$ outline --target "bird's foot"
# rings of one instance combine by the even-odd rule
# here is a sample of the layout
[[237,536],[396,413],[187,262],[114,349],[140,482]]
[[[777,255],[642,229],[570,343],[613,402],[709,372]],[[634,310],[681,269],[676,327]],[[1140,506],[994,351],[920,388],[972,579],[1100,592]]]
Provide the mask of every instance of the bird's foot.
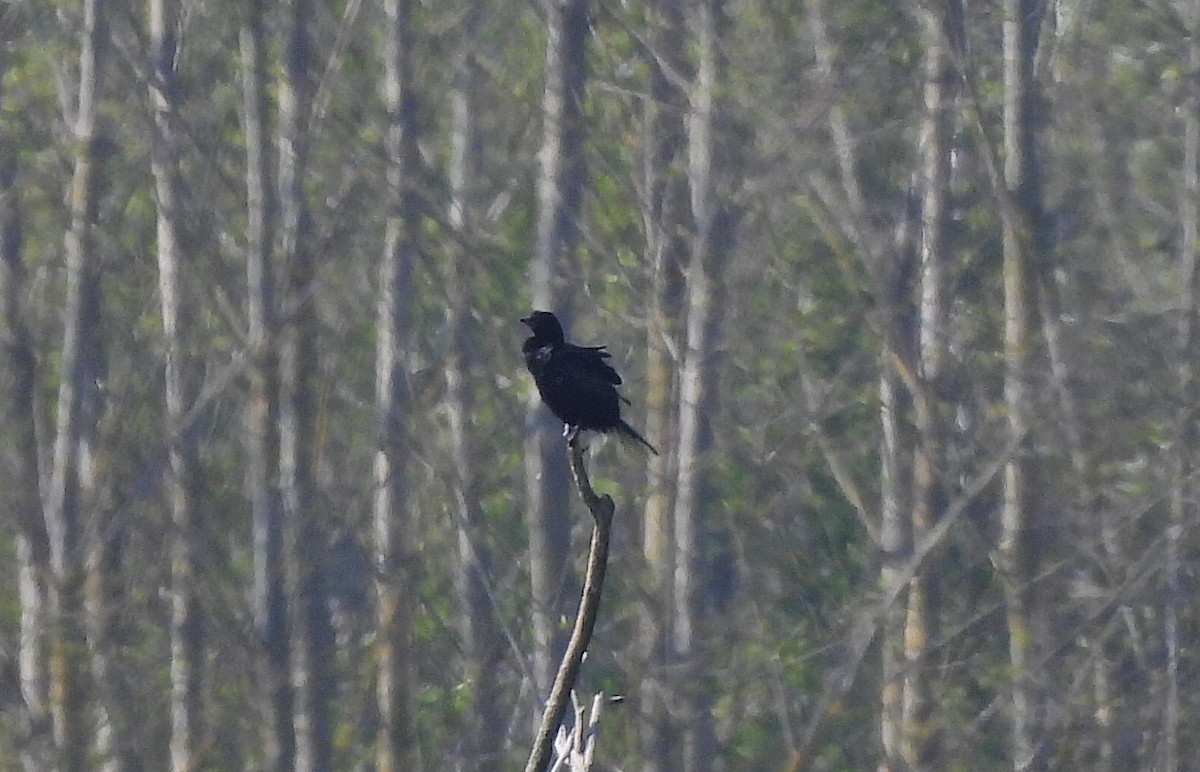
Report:
[[[568,446],[573,448],[579,446],[582,433],[579,426],[564,425],[564,429],[563,436],[566,438]],[[581,448],[586,451],[588,447],[584,446]]]

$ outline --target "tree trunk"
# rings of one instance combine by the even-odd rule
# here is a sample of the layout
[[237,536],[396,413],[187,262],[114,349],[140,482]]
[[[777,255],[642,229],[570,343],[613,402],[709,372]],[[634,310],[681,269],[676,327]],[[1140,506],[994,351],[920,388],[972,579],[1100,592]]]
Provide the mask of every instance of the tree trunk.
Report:
[[672,768],[674,741],[667,669],[671,638],[670,619],[673,565],[671,506],[671,438],[678,406],[673,351],[679,351],[679,323],[684,287],[683,269],[687,252],[686,227],[688,200],[686,173],[686,90],[669,78],[687,71],[683,50],[685,23],[679,4],[670,0],[657,0],[649,7],[647,64],[650,70],[650,99],[646,100],[644,154],[647,244],[646,261],[652,273],[647,324],[646,438],[664,453],[648,458],[646,503],[643,510],[642,547],[647,573],[646,601],[641,611],[640,654],[645,662],[639,701],[642,755],[646,772],[664,772]]
[[[881,552],[880,585],[884,589],[896,587],[903,579],[904,567],[912,547],[912,520],[907,505],[910,500],[911,458],[914,443],[911,417],[912,401],[897,367],[911,368],[915,357],[910,332],[914,328],[913,277],[918,260],[915,235],[917,215],[916,190],[910,192],[907,210],[898,224],[892,261],[878,283],[884,328],[879,392],[881,435],[880,460],[881,480],[879,546]],[[906,765],[902,753],[905,664],[905,624],[907,597],[904,590],[899,590],[896,603],[888,606],[880,622],[881,674],[880,699],[880,737],[883,752],[879,772],[896,772]]]
[[155,109],[154,137],[151,160],[157,199],[157,248],[165,356],[164,377],[167,440],[170,470],[169,490],[173,534],[171,550],[171,769],[175,772],[189,772],[202,766],[199,754],[204,744],[202,702],[203,668],[203,638],[197,575],[201,522],[199,517],[200,477],[198,458],[192,433],[184,430],[185,415],[193,398],[179,331],[189,326],[180,279],[180,265],[188,259],[183,253],[178,151],[176,69],[178,6],[176,0],[150,0],[149,14],[154,73],[149,93]]
[[472,450],[480,445],[471,428],[475,408],[469,384],[477,382],[471,316],[476,290],[473,256],[468,245],[477,242],[476,219],[479,207],[479,148],[477,102],[483,76],[477,48],[481,45],[481,7],[471,3],[463,20],[459,63],[451,99],[452,121],[452,152],[450,162],[451,203],[448,221],[458,234],[458,246],[452,250],[445,272],[448,342],[445,361],[446,404],[454,469],[452,482],[457,534],[456,590],[459,606],[459,626],[466,666],[465,674],[472,701],[463,734],[465,769],[484,770],[499,766],[503,758],[505,725],[496,672],[503,653],[490,593],[491,558],[484,532],[484,518],[478,485],[479,455]]
[[329,541],[318,511],[314,471],[316,452],[317,357],[316,344],[317,323],[314,290],[315,265],[306,192],[309,126],[313,111],[312,42],[308,28],[311,10],[306,0],[291,0],[283,5],[283,65],[278,86],[279,112],[278,142],[279,258],[286,270],[285,323],[280,329],[282,346],[280,365],[280,471],[285,517],[285,553],[288,594],[295,614],[291,650],[297,771],[331,769],[333,674],[329,665],[333,652],[333,632],[324,582],[324,561]]
[[86,422],[94,420],[97,395],[97,361],[94,334],[99,328],[97,295],[99,279],[92,233],[95,221],[94,168],[97,162],[95,128],[101,82],[100,70],[107,39],[104,28],[102,0],[84,0],[79,67],[79,89],[73,136],[77,148],[70,190],[70,226],[65,238],[66,282],[56,428],[49,490],[46,499],[46,517],[54,581],[50,604],[53,623],[51,650],[51,709],[59,769],[70,772],[90,767],[86,651],[83,602],[85,569],[84,514],[91,503],[81,499],[81,471],[84,439],[89,432]]
[[[589,28],[587,0],[561,0],[548,5],[542,145],[539,156],[537,235],[530,280],[534,309],[556,311],[569,329],[569,296],[562,264],[575,247],[584,173],[582,101],[587,77],[586,59]],[[573,575],[569,562],[571,521],[568,515],[569,473],[562,447],[561,427],[541,405],[536,393],[531,392],[526,421],[525,464],[534,632],[534,686],[539,697],[548,693],[569,632],[558,621],[570,616],[568,602],[575,593]]]
[[[103,386],[108,382],[107,342],[100,335],[104,317],[101,258],[95,234],[99,220],[99,193],[112,185],[112,141],[93,125],[90,143],[89,197],[91,201],[88,234],[79,239],[89,256],[80,295],[83,322],[79,350],[86,373],[74,453],[79,521],[84,524],[84,613],[87,648],[97,703],[95,707],[96,727],[92,752],[98,767],[106,772],[136,772],[143,768],[142,745],[138,737],[137,699],[130,679],[127,653],[133,645],[130,605],[125,599],[124,553],[128,536],[125,512],[114,503],[110,473],[115,446],[115,423],[110,414],[110,391]],[[97,31],[103,41],[109,34],[104,28]]]
[[[128,535],[122,512],[111,510],[109,481],[100,476],[103,465],[113,452],[114,439],[108,431],[100,432],[101,402],[96,402],[97,419],[88,421],[80,455],[80,500],[91,502],[92,521],[89,525],[89,543],[85,597],[87,622],[87,636],[93,679],[99,701],[94,755],[104,760],[100,767],[107,772],[137,772],[145,767],[142,758],[144,744],[139,736],[138,706],[141,702],[132,683],[127,653],[135,644],[131,637],[132,623],[125,594],[128,580],[125,575],[124,558]],[[89,304],[100,308],[99,286]],[[112,425],[111,420],[105,420],[106,428]]]
[[380,723],[376,762],[379,772],[417,771],[422,766],[415,726],[415,668],[413,660],[413,599],[417,597],[414,566],[415,523],[405,487],[408,458],[412,448],[406,424],[412,403],[403,354],[410,334],[408,308],[420,215],[416,184],[418,169],[416,104],[412,68],[413,55],[412,4],[407,0],[385,0],[386,34],[384,89],[390,119],[386,140],[388,196],[386,233],[379,280],[376,380],[378,446],[375,459],[376,493],[374,515],[376,544],[379,653],[377,691]]
[[1035,330],[1033,286],[1041,232],[1040,180],[1036,166],[1033,62],[1041,14],[1037,0],[1005,0],[1003,28],[1004,62],[1004,179],[1007,204],[1003,209],[1004,348],[1005,360],[1004,398],[1010,435],[1023,440],[1020,448],[1006,466],[998,556],[1005,593],[1011,675],[1012,762],[1015,770],[1037,768],[1038,703],[1034,620],[1035,614],[1033,584],[1036,574],[1034,534],[1032,442],[1028,436],[1033,423],[1030,383]]
[[[924,50],[924,115],[919,142],[921,165],[921,193],[920,284],[917,394],[913,395],[917,442],[914,448],[911,537],[915,542],[925,539],[944,509],[947,500],[944,480],[945,416],[943,372],[947,352],[948,326],[947,273],[953,262],[948,253],[949,193],[954,75],[949,44],[960,37],[961,10],[955,2],[937,11],[921,8]],[[935,555],[915,574],[909,588],[905,634],[905,678],[902,717],[903,729],[902,754],[907,765],[916,771],[941,767],[939,733],[932,723],[934,703],[933,684],[935,673],[928,660],[933,637],[940,636],[940,567]]]
[[279,472],[279,402],[276,315],[271,254],[277,222],[277,206],[269,171],[268,106],[266,75],[265,3],[261,0],[248,0],[244,7],[240,34],[247,186],[247,310],[252,361],[247,426],[247,454],[253,525],[254,578],[253,591],[254,620],[257,637],[256,660],[266,770],[292,770],[295,756],[295,737],[292,724],[293,698],[288,670],[289,648],[283,555],[284,519]]
[[686,772],[711,769],[716,753],[710,694],[700,656],[700,626],[707,599],[702,591],[709,576],[700,550],[710,554],[712,545],[700,543],[712,530],[708,521],[710,496],[706,490],[712,444],[711,419],[716,406],[717,338],[721,288],[720,273],[733,238],[735,219],[728,200],[731,191],[729,145],[732,140],[721,120],[720,91],[727,87],[725,57],[722,49],[727,22],[723,0],[706,0],[696,8],[695,22],[698,65],[690,97],[689,126],[689,174],[694,241],[687,279],[686,339],[681,373],[675,508],[673,514],[675,542],[673,597],[674,669],[678,675],[673,707],[681,713],[683,726],[678,739]]
[[[22,257],[22,219],[17,188],[18,165],[12,139],[5,130],[0,133],[0,347],[4,351],[0,366],[0,390],[8,396],[0,413],[0,440],[6,472],[13,484],[8,505],[12,506],[18,564],[18,585],[21,611],[18,651],[18,672],[20,684],[22,739],[26,744],[22,752],[22,765],[31,772],[51,766],[52,761],[43,744],[36,739],[49,717],[49,679],[46,647],[51,584],[50,545],[41,506],[40,473],[36,418],[37,360],[20,302],[26,291],[26,272]],[[6,71],[5,52],[0,50],[0,77]]]
[[[1181,769],[1180,736],[1181,723],[1180,688],[1181,645],[1180,622],[1181,611],[1186,605],[1182,561],[1187,528],[1194,516],[1194,461],[1192,456],[1197,436],[1195,425],[1197,394],[1195,374],[1198,264],[1197,257],[1197,218],[1200,214],[1200,97],[1195,79],[1189,79],[1183,113],[1184,144],[1183,151],[1183,188],[1180,206],[1181,239],[1180,256],[1180,293],[1177,327],[1177,418],[1173,450],[1174,464],[1165,560],[1166,600],[1164,612],[1164,642],[1166,651],[1163,731],[1160,769],[1170,772]],[[1200,66],[1200,2],[1192,2],[1190,10],[1191,35],[1189,45],[1189,64],[1192,69]]]

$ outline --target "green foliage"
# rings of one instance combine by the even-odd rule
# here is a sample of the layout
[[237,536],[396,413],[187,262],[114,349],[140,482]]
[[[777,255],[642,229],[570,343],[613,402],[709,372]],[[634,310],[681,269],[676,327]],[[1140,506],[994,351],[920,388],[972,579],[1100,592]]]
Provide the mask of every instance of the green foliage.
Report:
[[[848,632],[877,599],[882,556],[830,461],[839,458],[873,519],[883,492],[879,393],[884,333],[916,346],[919,264],[901,276],[902,318],[884,319],[881,293],[902,259],[900,216],[919,161],[925,47],[914,19],[884,3],[756,1],[733,5],[721,50],[729,68],[716,93],[732,168],[730,202],[739,219],[713,295],[718,345],[706,361],[715,375],[697,560],[705,592],[700,686],[708,692],[723,763],[738,770],[781,766],[842,658]],[[1094,758],[1098,742],[1088,682],[1100,650],[1121,680],[1111,685],[1148,761],[1158,741],[1159,645],[1165,574],[1159,570],[1178,424],[1179,206],[1189,65],[1187,24],[1171,6],[1101,2],[1067,28],[1046,30],[1040,163],[1055,236],[1043,270],[1061,297],[1058,362],[1038,340],[1033,384],[1046,578],[1037,588],[1047,621],[1047,679],[1082,758]],[[449,96],[460,70],[464,3],[416,5],[414,65],[422,168],[413,175],[426,216],[404,309],[411,333],[400,345],[412,398],[405,494],[419,524],[414,614],[419,738],[429,767],[457,763],[478,685],[466,682],[457,580],[456,479],[445,411],[446,283],[461,282],[468,304],[467,427],[493,613],[507,635],[493,673],[514,730],[507,760],[518,757],[538,696],[524,682],[532,636],[523,449],[525,408],[532,389],[518,357],[536,231],[547,34],[533,6],[486,7],[475,54],[481,73],[475,227],[463,238],[446,218],[454,126]],[[186,4],[179,61],[180,154],[187,256],[180,279],[191,309],[182,330],[204,476],[201,576],[206,642],[207,769],[242,769],[262,762],[248,588],[254,580],[246,449],[245,155],[237,19],[229,2]],[[100,500],[124,543],[119,571],[125,664],[138,674],[138,735],[159,767],[168,744],[170,525],[167,489],[155,197],[142,11],[114,8],[110,35],[122,45],[105,63],[100,126],[111,150],[95,168],[104,359]],[[326,62],[349,2],[314,9],[311,24],[323,102],[312,118],[306,189],[317,267],[318,492],[328,525],[371,545],[379,262],[388,212],[380,9],[363,3],[335,62]],[[584,98],[586,183],[577,247],[562,259],[576,311],[575,339],[610,346],[640,427],[646,407],[646,323],[654,286],[647,199],[650,4],[595,7]],[[998,3],[967,7],[965,66],[977,91],[954,96],[947,292],[949,359],[939,410],[950,426],[939,478],[950,498],[1004,447],[1000,203],[985,159],[1001,136],[1003,92]],[[0,85],[0,141],[16,163],[23,274],[18,309],[36,348],[41,477],[47,479],[58,407],[69,185],[76,148],[72,133],[80,3],[57,3],[8,20]],[[954,751],[945,768],[998,768],[1009,755],[1003,705],[1012,682],[993,552],[1002,487],[994,480],[955,526],[935,561],[943,589],[934,652],[935,724]],[[596,483],[619,501],[612,573],[582,688],[631,697],[605,711],[600,758],[633,769],[644,761],[637,693],[647,668],[639,650],[649,574],[640,543],[646,460],[615,446],[589,457]],[[851,690],[835,699],[812,763],[834,770],[875,766],[880,671],[872,651]],[[338,651],[335,747],[348,769],[372,756],[373,642],[370,613]],[[14,525],[0,536],[0,650],[9,673],[21,626]],[[12,766],[24,732],[7,709],[0,721],[0,766]],[[822,10],[834,72],[820,73],[813,47],[813,8]],[[692,9],[682,33],[685,80],[697,62]],[[830,118],[842,115],[855,159],[844,168]],[[588,522],[572,498],[573,558],[581,559]],[[12,524],[10,470],[0,465],[0,503]],[[861,189],[865,211],[851,212],[845,174]],[[913,442],[914,414],[902,404],[901,444]],[[900,500],[911,486],[911,458],[902,450]],[[1200,699],[1185,683],[1182,713],[1194,719]],[[677,378],[683,340],[676,334],[669,356]],[[691,250],[690,201],[684,204],[682,236]],[[271,78],[279,76],[279,40],[271,42]],[[1188,531],[1183,553],[1194,561],[1197,539]],[[919,257],[919,217],[907,233]],[[668,476],[677,439],[668,426]],[[448,275],[462,253],[469,271]]]

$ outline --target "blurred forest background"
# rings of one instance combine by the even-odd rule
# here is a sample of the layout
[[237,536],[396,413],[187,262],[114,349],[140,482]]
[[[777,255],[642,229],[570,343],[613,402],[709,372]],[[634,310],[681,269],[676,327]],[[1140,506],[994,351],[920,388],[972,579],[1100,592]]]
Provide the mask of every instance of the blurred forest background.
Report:
[[522,764],[575,607],[591,521],[569,485],[561,429],[539,404],[518,352],[529,308],[559,311],[577,343],[609,345],[633,403],[625,414],[664,454],[593,444],[589,470],[618,501],[611,572],[579,692],[624,696],[602,716],[598,767],[629,770],[1186,770],[1200,757],[1200,723],[1197,263],[1200,174],[1200,0],[804,0],[533,0],[529,2],[244,0],[11,0],[0,5],[0,568],[0,767],[33,770],[493,770]]

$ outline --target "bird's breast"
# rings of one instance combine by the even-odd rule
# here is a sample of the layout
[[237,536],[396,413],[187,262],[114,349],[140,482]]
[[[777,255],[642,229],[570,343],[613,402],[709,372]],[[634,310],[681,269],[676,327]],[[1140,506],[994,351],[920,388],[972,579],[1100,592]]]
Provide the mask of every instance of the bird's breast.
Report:
[[524,353],[526,365],[530,372],[536,376],[546,368],[550,361],[552,356],[552,346],[528,347]]

